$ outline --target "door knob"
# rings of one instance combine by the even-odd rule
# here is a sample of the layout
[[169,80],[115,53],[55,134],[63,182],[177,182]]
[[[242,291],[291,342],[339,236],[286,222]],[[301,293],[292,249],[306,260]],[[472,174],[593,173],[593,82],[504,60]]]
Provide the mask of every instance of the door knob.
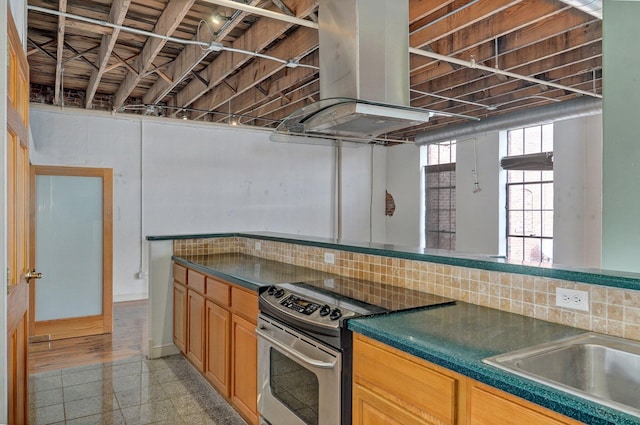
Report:
[[31,269],[25,273],[25,279],[28,281],[32,279],[41,279],[42,277],[42,273],[38,272],[37,273],[35,269]]

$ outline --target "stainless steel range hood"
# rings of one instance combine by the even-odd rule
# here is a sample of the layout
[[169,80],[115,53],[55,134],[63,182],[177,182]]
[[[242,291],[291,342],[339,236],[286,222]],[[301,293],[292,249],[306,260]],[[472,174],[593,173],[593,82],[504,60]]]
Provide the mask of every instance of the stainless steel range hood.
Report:
[[451,115],[409,106],[409,67],[408,0],[319,0],[320,90],[321,101],[314,103],[294,112],[281,123],[270,138],[277,141],[297,141],[289,136],[326,137],[367,143],[376,137],[427,122],[435,115],[447,116]]

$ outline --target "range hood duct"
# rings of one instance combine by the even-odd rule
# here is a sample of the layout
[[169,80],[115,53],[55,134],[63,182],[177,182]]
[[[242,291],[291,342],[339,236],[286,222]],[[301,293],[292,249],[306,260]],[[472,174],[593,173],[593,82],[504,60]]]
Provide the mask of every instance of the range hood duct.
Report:
[[478,122],[464,123],[417,134],[414,143],[419,146],[453,140],[485,133],[499,131],[526,126],[530,126],[547,122],[564,120],[588,116],[602,113],[602,99],[584,96],[566,101],[541,106],[512,113],[491,117]]
[[298,110],[285,119],[272,135],[271,140],[284,141],[291,135],[322,137],[353,141],[368,142],[378,136],[428,122],[431,117],[436,115],[449,116],[453,115],[409,107],[409,0],[319,0],[318,24],[319,28],[320,82],[320,101]]
[[603,7],[602,0],[560,0],[560,1],[578,9],[595,17],[602,20],[602,9]]

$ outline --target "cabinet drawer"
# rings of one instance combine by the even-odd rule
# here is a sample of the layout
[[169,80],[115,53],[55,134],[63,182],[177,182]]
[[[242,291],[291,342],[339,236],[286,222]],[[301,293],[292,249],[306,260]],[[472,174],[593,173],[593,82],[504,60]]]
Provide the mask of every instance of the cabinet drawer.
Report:
[[258,298],[256,293],[241,289],[234,286],[231,289],[231,305],[234,311],[235,312],[255,324],[257,323],[258,305]]
[[207,297],[211,299],[221,306],[230,306],[230,287],[228,284],[211,277],[206,277],[206,293]]
[[203,294],[205,289],[205,277],[204,275],[189,269],[188,272],[188,287],[193,290],[197,291]]
[[185,285],[187,284],[187,269],[184,267],[178,264],[174,263],[173,266],[173,276],[174,280]]
[[358,335],[354,340],[353,369],[354,381],[374,391],[384,395],[388,399],[430,422],[445,424],[456,424],[457,379],[446,375],[420,359],[411,360],[405,355],[398,355],[393,348],[381,346]]

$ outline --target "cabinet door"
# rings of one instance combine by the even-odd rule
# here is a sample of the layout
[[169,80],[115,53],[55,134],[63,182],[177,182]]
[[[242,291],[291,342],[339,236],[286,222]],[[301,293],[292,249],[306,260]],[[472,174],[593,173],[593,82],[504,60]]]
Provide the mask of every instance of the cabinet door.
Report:
[[187,358],[192,362],[197,369],[201,372],[203,371],[204,361],[205,335],[205,301],[203,296],[191,290],[187,290],[188,306]]
[[353,399],[352,416],[354,425],[437,425],[441,422],[428,422],[417,417],[411,414],[386,398],[356,383],[353,387]]
[[472,425],[492,425],[496,424],[507,425],[576,425],[580,423],[557,413],[491,387],[476,382],[470,389],[470,403],[468,423]]
[[187,317],[187,291],[185,286],[174,282],[173,289],[173,337],[174,343],[180,350],[183,354],[186,353]]
[[231,398],[234,405],[244,418],[251,424],[257,424],[257,343],[254,324],[235,314],[232,314],[232,347],[231,351],[232,355],[232,385]]
[[230,362],[230,312],[208,300],[206,302],[206,351],[204,371],[205,375],[217,390],[225,397],[229,398]]

